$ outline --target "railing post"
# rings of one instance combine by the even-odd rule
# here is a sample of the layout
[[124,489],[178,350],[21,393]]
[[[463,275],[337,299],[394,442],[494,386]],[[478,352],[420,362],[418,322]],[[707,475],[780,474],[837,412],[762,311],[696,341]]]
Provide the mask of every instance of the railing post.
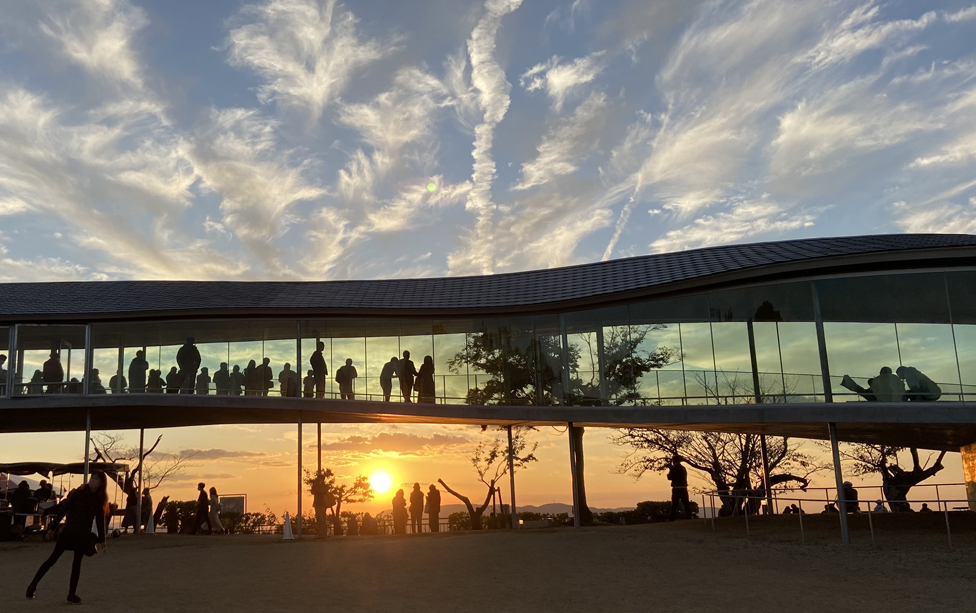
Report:
[[799,514],[798,512],[799,517],[801,533],[801,543],[805,545],[805,532],[803,518],[804,513],[802,507],[802,498],[799,502]]
[[869,503],[868,514],[869,527],[871,535],[871,540],[872,548],[876,547],[875,539],[875,535],[873,527],[873,513]]
[[577,471],[576,452],[576,446],[573,428],[573,422],[568,422],[568,426],[567,431],[569,435],[570,456],[573,494],[574,528],[580,528],[580,510]]
[[716,532],[715,523],[715,511],[714,494],[710,494],[710,513],[712,529],[713,533]]
[[743,507],[744,508],[745,524],[747,536],[747,540],[751,540],[750,526],[749,521],[749,500],[748,496],[744,496],[745,503]]
[[839,451],[836,427],[836,423],[830,422],[828,426],[832,455],[839,508],[842,542],[845,544],[850,544],[850,539],[848,523],[846,499],[844,492],[843,479]]
[[952,549],[952,542],[950,525],[949,521],[948,504],[946,501],[944,509],[945,516],[945,520],[947,531],[948,545],[951,552]]

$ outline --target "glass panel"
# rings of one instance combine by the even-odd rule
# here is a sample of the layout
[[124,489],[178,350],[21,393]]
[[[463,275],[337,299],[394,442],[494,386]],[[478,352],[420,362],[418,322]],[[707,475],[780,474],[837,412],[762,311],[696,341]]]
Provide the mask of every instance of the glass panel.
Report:
[[536,346],[534,365],[538,370],[536,377],[538,389],[535,400],[537,404],[549,406],[561,404],[565,401],[564,396],[562,357],[563,349],[559,318],[556,314],[534,317],[535,339]]
[[902,369],[898,369],[896,373],[905,381],[909,391],[908,399],[930,400],[959,400],[961,392],[951,326],[946,324],[896,324]]
[[465,376],[468,385],[463,399],[465,404],[499,404],[502,397],[503,383],[503,370],[500,358],[498,324],[495,319],[484,320],[463,320],[444,322],[444,333],[465,334],[465,343],[463,349],[450,356],[450,350],[443,357],[447,360],[448,372],[452,375]]
[[[356,393],[366,394],[365,380],[360,381],[359,377],[365,375],[366,358],[365,325],[365,320],[330,320],[329,325],[332,334],[331,343],[332,362],[329,367],[334,384],[334,388],[340,398],[349,399],[356,399]],[[336,379],[342,379],[341,383]]]
[[338,390],[335,386],[333,366],[334,362],[332,349],[331,326],[328,320],[301,321],[301,352],[303,363],[301,369],[307,377],[311,371],[312,381],[306,381],[303,377],[303,394],[310,393],[318,398],[332,398],[338,396]]
[[366,399],[375,400],[400,401],[398,373],[400,355],[399,322],[395,320],[366,320],[366,373],[360,373],[366,392]]
[[976,401],[976,324],[954,325],[954,330],[960,373],[965,401]]
[[792,321],[814,321],[812,294],[809,282],[776,284],[711,293],[708,299],[712,321],[735,321],[744,322],[750,319],[757,322]]
[[[833,394],[836,402],[855,400],[875,399],[891,401],[903,396],[904,389],[899,394],[899,385],[903,385],[894,373],[900,363],[894,323],[861,323],[825,322],[824,327]],[[853,384],[841,386],[845,376],[849,376]],[[873,390],[880,393],[876,396],[869,393],[866,398],[864,390]]]
[[[459,404],[464,403],[469,387],[468,366],[463,360],[467,337],[464,327],[457,322],[443,322],[433,324],[433,340],[437,388],[443,396],[443,402],[451,404]],[[452,368],[455,358],[460,355],[463,359],[457,363],[457,368]],[[398,390],[398,385],[394,379],[394,385]],[[399,355],[394,352],[393,356]]]
[[[434,365],[434,350],[432,330],[432,322],[428,320],[401,320],[400,325],[400,345],[401,349],[400,374],[400,388],[401,396],[407,401],[420,401],[420,392],[424,390],[424,386],[433,384],[434,388],[433,393],[425,392],[426,401],[430,402],[430,397],[444,394],[436,382],[437,369]],[[421,382],[419,375],[426,359],[430,358],[431,364],[428,368],[433,368],[433,377],[427,374]],[[417,373],[410,376],[410,372]]]
[[712,347],[711,324],[707,323],[680,323],[679,327],[680,343],[684,368],[684,385],[687,397],[687,404],[716,404],[718,401],[714,394],[717,388],[715,373],[715,365]]
[[17,330],[17,362],[13,370],[13,393],[17,395],[30,395],[48,393],[82,393],[83,381],[85,377],[85,326],[55,325],[18,325]]
[[[562,316],[566,332],[567,345],[571,371],[571,393],[575,403],[583,405],[605,404],[610,402],[610,397],[626,388],[626,368],[631,368],[629,351],[621,343],[630,337],[628,331],[626,338],[618,332],[629,325],[627,307],[612,307],[566,314]],[[614,364],[612,369],[607,369],[609,362],[608,348],[613,355]],[[605,378],[608,373],[616,378],[612,382]],[[608,329],[612,333],[607,336]]]
[[715,387],[708,392],[720,404],[747,404],[755,402],[755,394],[748,337],[747,323],[735,322],[714,322],[712,326],[712,334],[716,372]]
[[0,327],[0,398],[5,397],[7,392],[8,366],[9,328],[5,327]]
[[954,272],[945,274],[952,316],[952,322],[958,324],[976,324],[976,272]]
[[821,313],[825,322],[930,323],[949,323],[948,303],[944,277],[939,273],[869,276],[817,281]]
[[787,402],[824,402],[822,376],[815,322],[777,322],[775,326],[778,338],[783,376],[783,384]]

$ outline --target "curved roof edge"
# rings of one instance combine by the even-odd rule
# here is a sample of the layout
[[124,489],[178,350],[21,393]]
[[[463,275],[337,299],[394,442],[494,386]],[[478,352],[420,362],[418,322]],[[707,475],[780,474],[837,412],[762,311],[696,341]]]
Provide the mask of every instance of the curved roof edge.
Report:
[[520,312],[583,307],[614,301],[765,279],[847,271],[947,265],[976,265],[976,236],[955,234],[898,234],[792,240],[712,247],[687,251],[643,256],[558,268],[482,276],[349,281],[279,282],[181,281],[133,281],[14,283],[0,284],[0,320],[23,321],[169,317],[203,315],[218,316],[368,314],[464,314]]

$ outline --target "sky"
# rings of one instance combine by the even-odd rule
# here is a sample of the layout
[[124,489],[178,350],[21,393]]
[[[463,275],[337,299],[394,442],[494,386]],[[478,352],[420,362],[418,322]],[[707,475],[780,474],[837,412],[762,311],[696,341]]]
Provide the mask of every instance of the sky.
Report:
[[[673,0],[460,1],[456,0],[260,1],[0,0],[0,270],[0,281],[135,279],[325,280],[484,274],[549,267],[737,242],[889,232],[976,232],[976,4],[965,1],[759,0],[744,2]],[[166,434],[171,447],[236,450],[238,444],[289,440],[279,427],[248,432],[227,427]],[[475,440],[479,433],[445,428],[341,427],[330,430],[330,440],[411,433],[417,453],[456,452],[441,436]],[[632,499],[649,486],[596,472],[609,500]],[[273,457],[242,465],[238,456],[211,475],[243,474]],[[601,471],[619,460],[620,449],[595,446]],[[565,455],[564,440],[547,433],[555,453]]]

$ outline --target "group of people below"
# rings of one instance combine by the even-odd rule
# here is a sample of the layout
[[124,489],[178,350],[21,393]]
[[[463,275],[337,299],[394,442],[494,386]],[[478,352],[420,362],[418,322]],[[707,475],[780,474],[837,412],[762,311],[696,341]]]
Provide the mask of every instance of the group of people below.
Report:
[[221,506],[219,496],[215,487],[209,487],[209,497],[205,483],[201,482],[197,484],[198,494],[194,523],[191,534],[225,534],[226,530],[220,517]]
[[[434,484],[430,484],[426,497],[419,482],[414,484],[408,500],[403,489],[399,489],[392,500],[392,513],[394,534],[408,534],[407,526],[409,520],[411,533],[417,534],[423,531],[423,514],[427,515],[429,532],[439,532],[441,503],[441,493]],[[337,503],[334,494],[325,483],[324,472],[319,470],[311,485],[311,492],[313,496],[313,506],[320,537],[327,537],[327,530],[322,528],[330,524],[329,512]],[[376,534],[378,529],[375,518],[366,513],[360,526],[353,515],[347,519],[346,534]],[[336,531],[341,529],[336,524]],[[335,521],[334,514],[331,521]]]
[[[59,350],[52,350],[50,357],[33,375],[25,388],[28,394],[61,393],[80,393],[86,386],[90,394],[119,393],[171,393],[209,395],[213,389],[216,395],[245,396],[268,396],[276,381],[281,397],[325,398],[327,393],[326,387],[328,368],[324,354],[325,344],[319,340],[309,362],[311,367],[304,378],[287,362],[275,378],[270,358],[264,357],[260,363],[251,359],[244,369],[235,364],[232,368],[225,362],[220,363],[219,369],[213,372],[207,367],[201,367],[202,358],[193,337],[188,337],[177,353],[177,366],[172,366],[167,373],[151,368],[143,350],[139,350],[129,364],[126,377],[121,370],[111,377],[107,388],[103,383],[99,369],[93,367],[81,382],[74,378],[66,382]],[[411,359],[409,351],[404,351],[401,358],[394,357],[382,367],[379,379],[384,401],[389,402],[393,395],[393,380],[397,379],[403,402],[412,402],[415,393],[418,403],[432,403],[436,401],[433,357],[425,356],[419,370]],[[356,400],[355,381],[359,375],[352,359],[348,358],[335,374],[340,399]],[[6,361],[6,356],[0,356],[0,366]]]
[[868,401],[886,402],[919,401],[936,401],[941,397],[942,391],[938,384],[915,367],[907,366],[900,366],[893,372],[889,366],[881,367],[879,374],[867,381],[868,387],[863,387],[858,384],[848,375],[844,375],[841,386],[858,394]]

